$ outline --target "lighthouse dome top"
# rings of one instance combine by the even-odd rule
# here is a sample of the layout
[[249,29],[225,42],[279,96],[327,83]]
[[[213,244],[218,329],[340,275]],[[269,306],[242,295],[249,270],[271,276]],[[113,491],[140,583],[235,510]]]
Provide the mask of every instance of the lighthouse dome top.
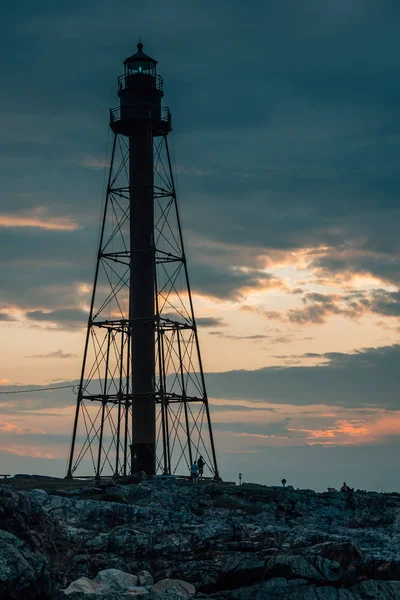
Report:
[[143,45],[140,41],[137,45],[138,50],[136,53],[129,57],[124,61],[124,65],[135,65],[140,66],[140,64],[145,65],[150,65],[155,66],[158,62],[143,52]]

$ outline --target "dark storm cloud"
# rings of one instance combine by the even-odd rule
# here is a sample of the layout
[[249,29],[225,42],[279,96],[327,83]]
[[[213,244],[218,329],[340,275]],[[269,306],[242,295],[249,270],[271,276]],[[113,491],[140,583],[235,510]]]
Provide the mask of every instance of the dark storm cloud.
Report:
[[[364,409],[379,408],[398,411],[398,367],[400,360],[400,345],[378,348],[369,348],[350,354],[343,353],[307,354],[325,361],[320,365],[308,367],[300,366],[267,367],[252,371],[242,370],[219,373],[206,373],[206,381],[210,398],[222,398],[234,404],[235,399],[261,400],[273,404],[290,404],[295,406],[326,405]],[[12,414],[11,404],[15,413],[70,405],[74,405],[76,398],[71,389],[62,389],[46,393],[40,392],[10,396],[2,395],[3,400],[7,398],[6,414]],[[30,386],[2,386],[1,391],[8,391],[30,389]],[[216,411],[226,410],[220,406],[215,406]],[[68,381],[57,385],[69,385]],[[70,385],[77,385],[76,381]]]
[[200,317],[196,319],[196,323],[198,326],[206,328],[211,327],[222,327],[226,326],[222,318],[210,317]]
[[247,289],[263,289],[279,287],[283,287],[283,283],[277,278],[260,270],[254,269],[249,269],[243,270],[230,266],[218,265],[207,263],[200,264],[197,259],[191,263],[192,283],[192,290],[200,294],[207,295],[219,298],[232,299],[238,299],[244,295]]
[[[196,320],[196,325],[203,328],[218,327],[225,327],[226,325],[222,318],[212,317],[197,317]],[[173,321],[182,322],[186,322],[183,316],[178,313],[163,313],[163,318]]]
[[210,397],[263,400],[279,404],[307,405],[322,404],[356,408],[369,407],[377,407],[398,410],[398,366],[400,358],[400,345],[379,348],[368,348],[352,354],[341,353],[313,354],[307,355],[321,357],[327,360],[326,364],[310,367],[269,367],[252,371],[241,370],[224,373],[208,373],[207,378]]
[[[82,235],[55,233],[52,247],[53,260],[64,261],[69,252],[73,256],[78,239],[80,259],[64,270],[70,281],[86,280],[93,269],[97,233],[84,229],[89,222],[98,223],[103,182],[102,172],[83,166],[102,163],[105,155],[108,108],[116,104],[115,83],[123,58],[133,50],[135,35],[143,35],[147,51],[160,59],[159,70],[165,78],[166,101],[172,108],[184,229],[201,237],[244,249],[257,248],[259,254],[320,246],[326,248],[313,256],[313,267],[322,274],[369,273],[397,284],[400,280],[398,238],[399,207],[397,193],[400,183],[397,162],[400,129],[398,116],[400,86],[397,75],[400,60],[397,45],[400,13],[396,4],[387,1],[384,6],[365,0],[324,3],[318,0],[253,2],[252,7],[223,1],[213,5],[178,2],[156,2],[156,11],[121,0],[112,3],[71,1],[65,6],[23,0],[18,9],[8,5],[1,26],[1,42],[7,51],[0,107],[5,117],[0,142],[1,209],[12,211],[46,205],[57,215],[73,214],[84,227]],[[233,273],[234,261],[214,273],[210,257],[197,264],[192,248],[189,254],[194,290],[215,296],[237,298],[247,286],[262,285],[255,273],[248,275]],[[31,234],[10,246],[13,252],[41,261],[49,232],[38,231],[34,241]],[[61,283],[64,269],[36,272],[37,286]],[[35,293],[28,266],[18,265],[19,280],[27,279],[26,298]],[[9,294],[21,284],[12,276],[6,284]],[[9,248],[7,239],[0,239],[0,255]]]
[[[367,348],[351,354],[342,353],[308,354],[309,357],[320,358],[325,362],[319,365],[310,367],[300,366],[267,367],[253,371],[243,370],[205,374],[209,397],[230,400],[232,405],[236,399],[258,400],[278,405],[289,404],[296,406],[325,405],[365,409],[378,408],[397,411],[399,407],[398,398],[398,367],[400,360],[400,345],[378,348]],[[18,395],[2,395],[3,400],[7,399],[7,406],[0,410],[6,414],[74,405],[77,400],[72,389],[62,389],[49,392],[31,392]],[[1,391],[29,390],[31,386],[2,386]],[[56,385],[78,385],[74,382],[63,382]],[[216,411],[226,410],[220,406],[215,406]]]
[[23,309],[35,308],[42,309],[55,309],[76,304],[78,300],[77,286],[84,282],[92,282],[93,278],[97,236],[96,228],[73,231],[44,231],[33,228],[1,228],[0,241],[0,306],[7,307],[17,306]]
[[65,308],[46,312],[39,310],[26,312],[26,316],[29,320],[42,322],[57,323],[60,328],[69,329],[73,329],[81,327],[87,323],[88,316],[87,312],[77,308]]

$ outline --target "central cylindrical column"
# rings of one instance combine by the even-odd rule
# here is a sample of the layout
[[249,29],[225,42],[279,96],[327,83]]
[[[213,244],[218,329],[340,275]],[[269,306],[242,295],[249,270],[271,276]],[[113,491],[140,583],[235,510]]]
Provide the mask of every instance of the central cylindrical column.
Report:
[[156,439],[155,414],[155,344],[154,321],[155,268],[154,229],[154,206],[153,139],[150,121],[143,121],[129,138],[130,219],[130,315],[132,348],[131,359],[132,391],[133,395],[132,414],[132,472],[145,471],[149,476],[156,473],[155,445]]

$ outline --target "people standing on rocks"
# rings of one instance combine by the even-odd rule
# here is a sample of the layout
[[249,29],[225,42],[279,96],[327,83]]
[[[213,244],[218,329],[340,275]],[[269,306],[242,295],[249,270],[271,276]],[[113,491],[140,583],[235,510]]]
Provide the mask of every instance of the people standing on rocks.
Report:
[[192,465],[191,466],[191,478],[193,483],[196,484],[198,479],[198,468],[197,461],[194,461]]
[[341,492],[350,493],[350,492],[354,492],[354,489],[350,488],[347,484],[348,483],[344,482],[341,488]]
[[197,462],[198,468],[198,473],[199,479],[203,478],[203,469],[204,471],[205,462],[201,454]]
[[355,507],[354,496],[354,488],[350,488],[347,484],[345,481],[342,486],[340,491],[346,494],[346,500],[347,508],[352,509]]

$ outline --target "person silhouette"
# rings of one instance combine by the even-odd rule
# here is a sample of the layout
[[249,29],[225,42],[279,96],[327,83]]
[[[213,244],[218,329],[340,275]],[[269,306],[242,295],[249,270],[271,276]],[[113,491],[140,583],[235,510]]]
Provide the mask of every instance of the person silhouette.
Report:
[[203,476],[203,472],[205,464],[205,462],[202,456],[200,456],[197,462],[198,466],[198,472],[199,478],[202,478]]
[[197,483],[198,475],[198,468],[197,461],[194,461],[192,465],[191,466],[191,478],[193,483],[195,484]]

